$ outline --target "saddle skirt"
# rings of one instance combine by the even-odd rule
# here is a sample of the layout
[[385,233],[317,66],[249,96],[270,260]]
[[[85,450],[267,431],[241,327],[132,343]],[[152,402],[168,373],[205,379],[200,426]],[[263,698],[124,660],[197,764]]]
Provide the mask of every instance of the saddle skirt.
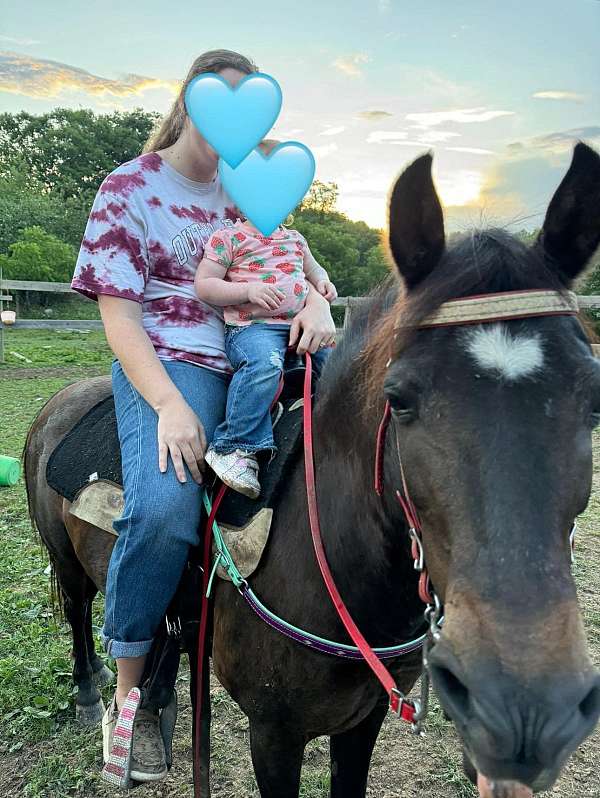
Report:
[[[263,507],[254,514],[245,525],[238,527],[219,522],[221,532],[238,570],[244,578],[248,578],[257,568],[267,544],[273,516],[273,508]],[[107,480],[95,479],[81,489],[69,509],[70,514],[110,534],[118,536],[112,523],[122,515],[124,505],[124,492],[121,486]],[[231,580],[222,566],[218,566],[217,573],[221,579]],[[216,555],[214,543],[213,550]]]

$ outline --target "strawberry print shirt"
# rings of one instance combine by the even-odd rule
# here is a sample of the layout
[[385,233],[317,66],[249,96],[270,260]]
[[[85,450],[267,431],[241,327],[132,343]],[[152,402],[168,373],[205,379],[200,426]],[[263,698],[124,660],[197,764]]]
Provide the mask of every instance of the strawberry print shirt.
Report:
[[277,309],[270,311],[256,305],[228,306],[223,309],[225,324],[233,326],[243,326],[258,322],[276,324],[289,323],[304,306],[308,292],[308,286],[303,268],[304,258],[307,245],[305,239],[299,232],[280,227],[269,236],[264,236],[256,229],[241,221],[237,221],[231,226],[217,232],[210,238],[203,256],[218,263],[227,269],[225,279],[232,282],[252,282],[261,281],[274,286],[285,294],[285,298]]
[[80,250],[72,283],[73,289],[94,300],[103,293],[141,303],[143,325],[160,359],[185,361],[216,370],[230,372],[230,366],[224,352],[224,329],[222,311],[201,301],[195,294],[194,278],[206,244],[215,231],[233,225],[239,214],[225,193],[218,178],[209,183],[198,183],[180,174],[156,153],[148,153],[120,166],[104,180],[95,199]]

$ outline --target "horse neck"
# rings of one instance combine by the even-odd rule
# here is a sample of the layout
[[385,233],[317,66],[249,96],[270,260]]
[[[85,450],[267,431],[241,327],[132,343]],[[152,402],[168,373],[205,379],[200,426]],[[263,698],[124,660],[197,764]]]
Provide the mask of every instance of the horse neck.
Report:
[[410,635],[421,624],[423,608],[417,596],[417,580],[411,556],[407,524],[395,496],[397,470],[394,466],[391,448],[385,460],[388,468],[387,481],[383,496],[377,496],[374,487],[374,470],[378,421],[376,411],[368,415],[361,406],[350,373],[329,387],[315,414],[315,458],[317,466],[318,495],[322,532],[329,563],[339,589],[356,621],[380,643],[391,642]]

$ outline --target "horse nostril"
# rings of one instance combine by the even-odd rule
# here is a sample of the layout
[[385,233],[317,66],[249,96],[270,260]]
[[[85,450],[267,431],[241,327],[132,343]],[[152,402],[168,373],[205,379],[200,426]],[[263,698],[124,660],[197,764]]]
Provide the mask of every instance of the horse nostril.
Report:
[[579,704],[579,710],[584,718],[587,720],[595,719],[600,712],[600,686],[595,685]]
[[461,719],[465,717],[467,713],[469,704],[469,690],[463,683],[448,667],[431,663],[430,668],[430,672],[433,683],[444,707],[455,720]]

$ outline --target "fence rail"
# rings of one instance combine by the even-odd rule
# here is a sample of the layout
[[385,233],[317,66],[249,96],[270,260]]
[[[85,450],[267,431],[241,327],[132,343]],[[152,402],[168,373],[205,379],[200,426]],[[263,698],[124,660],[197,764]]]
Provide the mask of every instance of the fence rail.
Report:
[[[69,283],[13,280],[4,279],[0,277],[0,295],[5,291],[19,292],[23,291],[59,294],[72,294],[88,302],[89,299],[74,291]],[[24,329],[46,329],[50,330],[71,329],[99,329],[103,326],[101,320],[23,319],[18,318],[13,327]],[[344,328],[346,327],[351,317],[353,308],[357,307],[367,299],[364,297],[340,297],[334,301],[333,306],[345,308]],[[600,295],[579,295],[578,299],[579,307],[586,310],[600,309]],[[13,296],[5,295],[0,297],[0,311],[2,307],[2,301],[7,302],[12,300]],[[2,336],[2,326],[0,322],[0,336]],[[15,294],[15,304],[17,298]]]

